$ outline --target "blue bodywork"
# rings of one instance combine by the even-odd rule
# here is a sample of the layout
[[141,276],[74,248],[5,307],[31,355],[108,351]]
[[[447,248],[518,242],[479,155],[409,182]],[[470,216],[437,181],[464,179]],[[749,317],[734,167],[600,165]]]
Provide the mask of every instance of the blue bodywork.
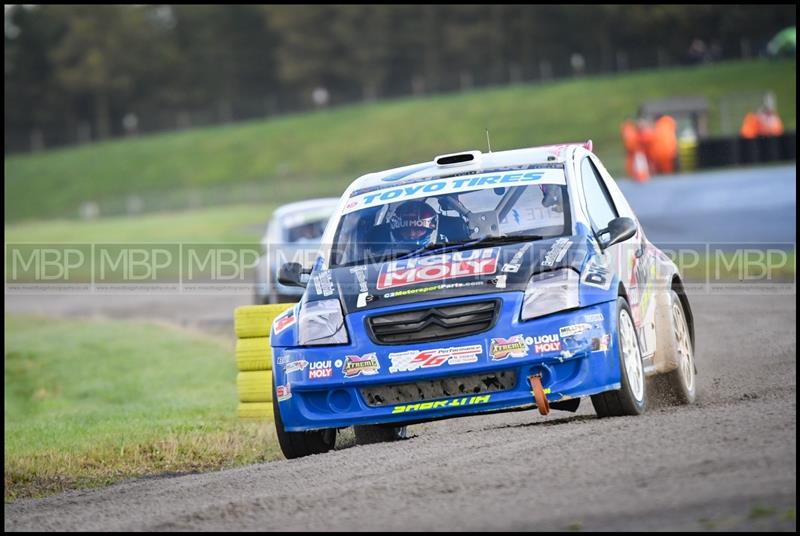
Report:
[[[548,401],[557,402],[620,388],[620,361],[618,356],[617,315],[618,276],[607,268],[587,229],[579,225],[579,233],[569,238],[582,246],[579,258],[571,260],[571,269],[581,273],[580,307],[525,321],[521,320],[524,290],[520,287],[427,300],[422,296],[416,301],[361,310],[344,308],[349,344],[303,347],[298,345],[298,322],[286,316],[298,315],[302,302],[275,323],[281,322],[280,333],[272,333],[274,383],[279,387],[279,408],[285,429],[292,432],[357,425],[419,422],[425,420],[533,406],[535,402],[528,376],[540,374]],[[428,307],[461,304],[498,299],[499,312],[491,329],[473,335],[431,342],[389,345],[373,343],[367,331],[367,317]],[[514,387],[495,392],[377,406],[368,404],[362,392],[364,387],[403,384],[448,377],[460,377],[500,370],[517,372]],[[393,372],[389,355],[401,352],[450,349],[472,347],[474,356],[458,364],[444,363],[427,368]],[[599,266],[606,271],[608,281],[599,285],[586,278],[587,273]],[[493,343],[502,343],[516,340],[517,350],[502,357]],[[548,336],[559,344],[539,346],[535,341],[548,340]],[[353,356],[360,360],[363,370],[351,368]]]

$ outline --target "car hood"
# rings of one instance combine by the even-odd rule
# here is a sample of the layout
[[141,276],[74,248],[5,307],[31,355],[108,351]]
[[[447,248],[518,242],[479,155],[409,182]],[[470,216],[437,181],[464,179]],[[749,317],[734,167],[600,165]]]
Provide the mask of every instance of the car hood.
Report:
[[586,236],[573,236],[433,254],[388,262],[337,268],[316,272],[310,277],[305,301],[339,298],[346,314],[352,312],[429,300],[507,291],[524,291],[531,276],[537,273],[570,267],[579,272],[591,250]]

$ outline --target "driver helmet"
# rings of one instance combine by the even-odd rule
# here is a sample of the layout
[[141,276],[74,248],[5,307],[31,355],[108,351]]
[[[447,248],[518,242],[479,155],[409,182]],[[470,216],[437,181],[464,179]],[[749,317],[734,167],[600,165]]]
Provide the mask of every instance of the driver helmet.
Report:
[[541,201],[543,207],[550,208],[556,212],[560,212],[563,211],[561,193],[561,187],[557,185],[546,184],[540,186],[543,195],[542,202]]
[[435,210],[425,202],[419,201],[407,201],[398,206],[389,221],[392,238],[396,241],[421,247],[435,243],[437,235],[438,221],[438,216]]

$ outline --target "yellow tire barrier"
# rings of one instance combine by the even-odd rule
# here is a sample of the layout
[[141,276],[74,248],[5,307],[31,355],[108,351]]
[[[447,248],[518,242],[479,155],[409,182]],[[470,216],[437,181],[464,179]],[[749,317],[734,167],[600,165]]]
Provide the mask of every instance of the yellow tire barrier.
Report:
[[238,370],[243,371],[272,370],[272,354],[269,337],[252,338],[238,339],[236,343],[236,359]]
[[271,402],[272,398],[272,371],[246,371],[244,372],[239,372],[237,376],[237,389],[240,402]]
[[272,304],[268,305],[261,305],[241,306],[235,309],[235,331],[238,338],[269,337],[273,320],[279,315],[288,309],[292,307],[292,304]]
[[239,403],[237,413],[240,419],[273,419],[273,407],[271,402],[261,402],[257,403]]

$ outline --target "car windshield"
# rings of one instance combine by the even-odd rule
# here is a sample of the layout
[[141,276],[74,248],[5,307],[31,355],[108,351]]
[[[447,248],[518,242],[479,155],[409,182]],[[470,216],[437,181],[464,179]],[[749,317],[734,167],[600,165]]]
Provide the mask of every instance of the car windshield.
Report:
[[287,228],[287,242],[291,243],[318,240],[320,239],[325,229],[327,223],[327,219],[321,219],[323,220],[309,221],[293,226]]
[[[373,263],[449,249],[468,249],[489,244],[543,239],[571,234],[570,209],[562,169],[547,169],[548,181],[537,181],[533,184],[509,186],[495,186],[496,182],[490,182],[475,189],[466,189],[431,195],[395,196],[391,190],[380,190],[372,194],[353,195],[350,205],[356,208],[342,216],[333,240],[330,267]],[[447,191],[454,188],[432,188],[430,183],[421,183],[426,185],[423,189]],[[479,185],[481,174],[474,178],[461,179]],[[366,201],[375,201],[374,206],[359,208]],[[395,190],[414,191],[412,187],[396,187]],[[528,172],[515,174],[526,177],[535,174]]]

